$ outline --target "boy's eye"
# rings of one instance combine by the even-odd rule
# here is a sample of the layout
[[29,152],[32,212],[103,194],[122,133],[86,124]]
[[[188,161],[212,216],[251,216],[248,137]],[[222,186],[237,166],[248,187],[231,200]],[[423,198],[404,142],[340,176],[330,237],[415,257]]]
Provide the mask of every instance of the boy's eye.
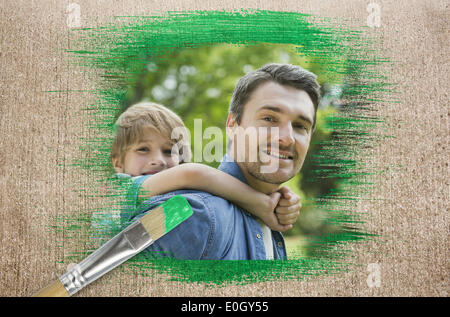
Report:
[[165,149],[167,150],[163,150],[163,154],[167,155],[171,155],[172,154],[172,150],[170,149]]
[[269,122],[273,122],[274,120],[272,117],[266,116],[261,119],[264,121]]
[[149,151],[149,148],[147,147],[141,147],[136,150],[139,152],[145,152]]

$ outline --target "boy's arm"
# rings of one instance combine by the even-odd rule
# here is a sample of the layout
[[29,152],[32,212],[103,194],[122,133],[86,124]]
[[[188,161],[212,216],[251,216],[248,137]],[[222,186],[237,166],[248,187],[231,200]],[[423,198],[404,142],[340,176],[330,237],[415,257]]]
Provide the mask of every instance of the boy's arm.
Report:
[[188,182],[188,176],[191,167],[186,164],[183,164],[167,169],[155,174],[148,178],[141,184],[138,196],[138,201],[144,200],[154,196],[160,195],[165,193],[182,189],[186,189],[186,185]]
[[266,195],[257,191],[228,174],[203,164],[189,163],[185,163],[163,171],[158,173],[147,179],[143,182],[139,195],[139,200],[164,193],[181,189],[191,189],[205,191],[217,196],[222,197],[237,205],[263,220],[272,230],[280,231],[284,231],[290,228],[290,226],[280,225],[274,211],[280,197],[280,193],[276,192],[270,195]]

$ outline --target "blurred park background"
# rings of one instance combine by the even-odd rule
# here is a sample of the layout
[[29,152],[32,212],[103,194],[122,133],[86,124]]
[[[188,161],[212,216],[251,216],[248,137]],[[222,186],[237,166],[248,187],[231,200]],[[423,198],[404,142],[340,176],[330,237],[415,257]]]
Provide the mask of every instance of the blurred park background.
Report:
[[[162,104],[176,112],[183,120],[190,132],[192,146],[200,144],[194,141],[194,119],[202,119],[202,130],[208,127],[218,127],[222,129],[224,149],[225,154],[226,138],[225,127],[230,99],[237,80],[245,74],[267,63],[287,63],[299,65],[317,74],[321,89],[322,98],[317,114],[317,124],[306,160],[300,173],[285,184],[301,197],[303,208],[294,228],[285,233],[288,254],[298,254],[302,256],[313,255],[313,246],[307,241],[315,241],[340,229],[326,221],[328,217],[327,212],[318,207],[314,199],[336,189],[338,185],[333,168],[329,167],[329,178],[322,170],[321,177],[317,179],[315,171],[318,167],[314,157],[325,143],[332,138],[333,132],[328,123],[339,110],[340,100],[342,93],[342,79],[339,74],[328,74],[325,62],[311,59],[301,55],[294,45],[260,44],[246,46],[226,44],[185,49],[150,58],[142,56],[128,66],[134,70],[135,76],[128,81],[127,91],[122,99],[121,110],[118,115],[129,106],[140,101],[151,101]],[[220,162],[200,162],[217,168]],[[203,139],[203,149],[212,139]]]

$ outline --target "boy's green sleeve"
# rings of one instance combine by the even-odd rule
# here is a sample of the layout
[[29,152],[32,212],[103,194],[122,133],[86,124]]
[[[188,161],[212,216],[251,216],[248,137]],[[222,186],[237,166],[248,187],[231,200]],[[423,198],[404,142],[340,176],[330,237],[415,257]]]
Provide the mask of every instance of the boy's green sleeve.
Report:
[[128,182],[123,184],[127,188],[122,192],[125,192],[124,203],[121,209],[120,216],[122,227],[128,225],[139,213],[138,209],[140,202],[138,201],[139,191],[142,184],[147,178],[152,175],[145,175],[143,176],[130,177]]

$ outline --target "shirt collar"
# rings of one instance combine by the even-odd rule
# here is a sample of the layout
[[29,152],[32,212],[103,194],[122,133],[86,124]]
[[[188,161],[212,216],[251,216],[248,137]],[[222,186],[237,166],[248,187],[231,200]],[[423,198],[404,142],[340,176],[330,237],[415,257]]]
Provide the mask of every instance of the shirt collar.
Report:
[[242,182],[246,184],[248,184],[246,180],[239,167],[233,159],[232,157],[227,154],[225,154],[218,168],[220,170],[238,179]]

